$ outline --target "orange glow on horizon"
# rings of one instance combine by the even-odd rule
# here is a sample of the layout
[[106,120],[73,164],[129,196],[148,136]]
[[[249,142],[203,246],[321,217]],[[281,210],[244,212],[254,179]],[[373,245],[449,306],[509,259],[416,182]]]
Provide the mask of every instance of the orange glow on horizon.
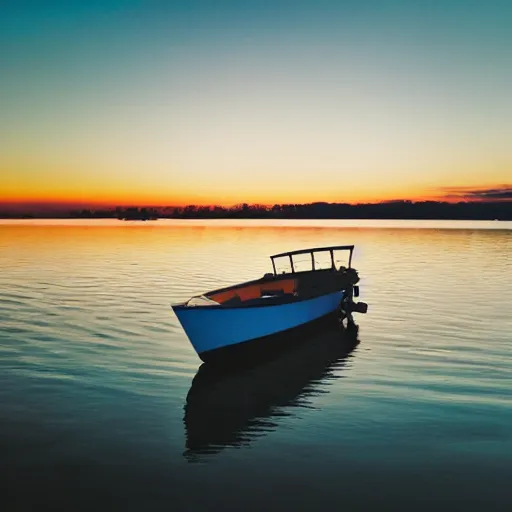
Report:
[[209,198],[194,196],[156,196],[152,197],[135,195],[131,196],[125,195],[117,197],[107,197],[99,200],[92,197],[76,196],[65,197],[36,195],[21,197],[0,197],[0,205],[26,205],[35,204],[70,208],[82,206],[86,207],[109,208],[119,206],[145,206],[149,207],[166,206],[182,207],[187,205],[206,206],[218,206],[229,207],[240,204],[272,206],[276,204],[307,204],[320,202],[357,204],[362,203],[376,203],[397,200],[423,201],[428,200],[444,200],[442,195],[421,194],[406,196],[389,193],[388,194],[354,197],[350,200],[332,194],[330,197],[316,197],[311,194],[293,196],[282,194],[267,198],[248,195],[244,197],[241,193],[240,199],[234,199],[217,200],[213,197]]
[[[189,196],[171,196],[125,195],[106,197],[100,199],[89,196],[49,196],[32,194],[24,197],[0,197],[0,207],[19,210],[35,208],[42,209],[68,210],[85,208],[98,209],[111,209],[117,207],[183,207],[188,205],[232,207],[238,204],[260,205],[270,207],[276,204],[308,204],[317,202],[358,204],[369,203],[377,203],[393,201],[410,201],[414,202],[427,201],[441,201],[453,203],[463,201],[488,201],[493,199],[480,198],[464,194],[464,188],[460,186],[461,194],[444,194],[437,191],[418,193],[409,195],[388,193],[379,195],[355,196],[350,201],[342,197],[335,197],[339,194],[332,194],[328,197],[320,197],[305,193],[294,197],[284,194],[277,194],[273,197],[261,197],[241,194],[239,199],[217,200],[213,197]],[[493,187],[486,186],[481,189],[490,189]]]

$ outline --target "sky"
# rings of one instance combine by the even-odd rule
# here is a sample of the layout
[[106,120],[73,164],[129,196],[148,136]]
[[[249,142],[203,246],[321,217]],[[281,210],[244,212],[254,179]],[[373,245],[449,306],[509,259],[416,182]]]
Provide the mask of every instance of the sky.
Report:
[[427,1],[359,0],[355,1],[133,0],[1,1],[0,8],[0,202],[49,202],[116,205],[127,204],[154,205],[262,203],[359,202],[399,199],[482,199],[512,195],[512,2],[463,0]]

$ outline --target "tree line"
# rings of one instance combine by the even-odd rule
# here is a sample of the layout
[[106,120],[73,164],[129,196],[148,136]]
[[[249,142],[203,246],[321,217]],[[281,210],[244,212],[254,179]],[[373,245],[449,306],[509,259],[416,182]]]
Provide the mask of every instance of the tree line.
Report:
[[154,220],[160,218],[191,219],[360,219],[431,219],[474,220],[512,220],[512,201],[473,201],[452,203],[435,201],[421,201],[417,202],[404,200],[378,203],[357,204],[320,202],[305,204],[277,204],[270,206],[255,204],[241,203],[230,207],[189,205],[180,207],[173,206],[151,207],[119,207],[108,209],[83,209],[51,214],[38,213],[12,214],[0,211],[0,217],[5,218],[55,217],[68,218],[116,218],[124,220]]

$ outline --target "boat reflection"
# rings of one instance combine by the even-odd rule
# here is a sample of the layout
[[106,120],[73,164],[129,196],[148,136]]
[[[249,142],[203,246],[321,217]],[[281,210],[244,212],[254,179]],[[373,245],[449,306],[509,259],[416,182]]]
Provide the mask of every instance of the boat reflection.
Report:
[[341,377],[338,370],[344,366],[358,343],[358,326],[342,332],[337,328],[330,328],[309,337],[293,348],[270,360],[257,362],[250,366],[228,370],[203,364],[194,378],[186,400],[184,420],[186,437],[185,457],[190,461],[197,460],[201,455],[218,453],[227,446],[238,447],[249,444],[256,438],[276,429],[278,417],[293,415],[293,408],[312,407],[310,399],[314,396],[326,392],[323,385],[329,380]]

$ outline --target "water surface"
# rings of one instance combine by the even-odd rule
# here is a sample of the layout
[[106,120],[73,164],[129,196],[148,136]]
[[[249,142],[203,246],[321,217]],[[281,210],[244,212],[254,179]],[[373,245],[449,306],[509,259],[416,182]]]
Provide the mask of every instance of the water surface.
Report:
[[[159,221],[146,223],[109,221],[44,221],[3,221],[0,226],[0,439],[3,498],[8,510],[53,506],[71,509],[170,510],[318,509],[326,506],[349,510],[511,510],[512,462],[512,222],[305,221]],[[361,274],[361,299],[370,304],[367,316],[358,316],[358,344],[348,344],[329,333],[318,333],[308,344],[268,364],[218,379],[197,372],[201,364],[168,305],[213,288],[261,276],[271,269],[269,254],[309,247],[355,243],[354,265]]]

